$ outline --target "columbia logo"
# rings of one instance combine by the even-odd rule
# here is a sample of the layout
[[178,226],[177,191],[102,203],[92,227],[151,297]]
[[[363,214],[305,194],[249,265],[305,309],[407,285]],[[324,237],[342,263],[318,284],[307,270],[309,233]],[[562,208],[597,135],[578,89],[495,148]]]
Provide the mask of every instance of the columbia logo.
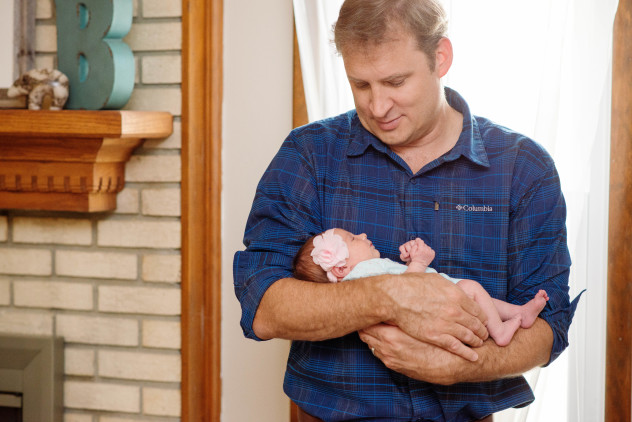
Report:
[[492,212],[493,210],[492,206],[488,206],[486,205],[482,206],[466,205],[462,205],[460,204],[455,207],[458,211],[479,212]]

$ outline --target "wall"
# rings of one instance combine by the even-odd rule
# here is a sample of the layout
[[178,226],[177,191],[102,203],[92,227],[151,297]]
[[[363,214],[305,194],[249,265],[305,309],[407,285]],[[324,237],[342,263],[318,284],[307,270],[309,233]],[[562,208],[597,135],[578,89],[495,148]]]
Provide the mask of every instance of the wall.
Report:
[[243,249],[242,236],[258,180],[292,126],[292,61],[293,35],[292,0],[259,1],[255,0],[231,0],[224,2],[224,95],[223,118],[223,219],[222,340],[222,377],[223,381],[222,422],[256,421],[261,422],[281,422],[289,420],[289,401],[282,391],[282,382],[288,350],[288,342],[279,340],[260,343],[244,339],[239,325],[240,309],[234,293],[232,279],[232,262],[234,251]]
[[[33,212],[0,210],[0,333],[64,336],[65,342],[65,373],[64,390],[65,422],[171,422],[179,420],[181,364],[180,359],[180,164],[181,1],[177,0],[134,0],[134,25],[126,40],[134,52],[137,62],[136,88],[126,108],[133,110],[161,110],[171,112],[175,117],[175,131],[168,139],[147,142],[135,152],[126,169],[126,188],[118,195],[118,209],[113,213],[87,214]],[[53,0],[37,0],[36,57],[37,67],[55,67],[56,35]]]

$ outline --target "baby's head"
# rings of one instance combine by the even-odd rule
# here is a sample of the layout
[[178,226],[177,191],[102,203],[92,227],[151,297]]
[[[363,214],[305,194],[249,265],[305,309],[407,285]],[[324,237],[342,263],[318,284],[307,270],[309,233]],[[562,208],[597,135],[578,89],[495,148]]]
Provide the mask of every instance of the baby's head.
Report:
[[355,235],[345,230],[336,228],[328,230],[307,240],[294,259],[294,274],[296,278],[306,280],[321,282],[338,282],[347,275],[357,263],[370,259],[380,257],[380,253],[367,238],[366,234]]

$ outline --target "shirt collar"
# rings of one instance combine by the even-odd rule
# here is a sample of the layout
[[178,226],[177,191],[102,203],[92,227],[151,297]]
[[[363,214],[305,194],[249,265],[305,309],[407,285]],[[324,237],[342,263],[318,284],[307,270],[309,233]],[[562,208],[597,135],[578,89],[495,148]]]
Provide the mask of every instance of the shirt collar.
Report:
[[467,103],[460,94],[450,88],[445,87],[445,93],[448,104],[463,115],[463,128],[455,146],[443,157],[445,161],[449,161],[454,160],[460,156],[464,156],[474,163],[486,167],[490,166],[481,134],[479,130],[478,122],[471,113]]
[[362,155],[369,146],[373,146],[378,151],[388,154],[389,148],[376,137],[362,126],[356,111],[354,109],[351,124],[351,131],[352,137],[347,154],[350,156],[355,156]]
[[[461,95],[449,88],[445,87],[445,93],[448,104],[463,115],[463,126],[461,134],[454,147],[447,153],[439,158],[440,162],[453,161],[462,156],[479,165],[486,167],[490,166],[483,142],[476,119],[472,116],[468,105]],[[352,138],[348,150],[348,156],[354,156],[363,154],[370,145],[378,151],[386,154],[390,154],[390,149],[376,137],[363,127],[357,115],[354,110],[351,123],[352,127]]]

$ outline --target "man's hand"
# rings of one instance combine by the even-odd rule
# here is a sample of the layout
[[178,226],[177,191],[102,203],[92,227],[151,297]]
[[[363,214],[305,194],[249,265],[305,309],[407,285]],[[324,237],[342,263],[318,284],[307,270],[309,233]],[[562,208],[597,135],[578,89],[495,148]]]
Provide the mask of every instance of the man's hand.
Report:
[[380,360],[389,368],[412,378],[437,384],[449,385],[460,382],[470,382],[489,381],[501,378],[517,376],[534,367],[546,364],[549,359],[554,336],[550,327],[544,320],[538,318],[530,329],[518,329],[510,345],[503,347],[497,346],[491,338],[484,342],[483,346],[477,349],[480,359],[475,362],[468,361],[437,346],[416,340],[395,326],[384,324],[378,324],[360,331],[360,337]]
[[456,371],[463,358],[434,345],[419,341],[408,335],[397,327],[385,324],[379,324],[358,332],[360,337],[371,349],[374,355],[380,359],[388,368],[414,379],[439,384],[448,385],[459,382]]
[[396,326],[413,338],[429,344],[437,346],[470,361],[476,361],[478,357],[477,353],[467,345],[479,348],[488,337],[488,333],[486,328],[487,318],[479,306],[458,287],[438,274],[402,274],[398,282],[389,284],[390,288],[385,294],[393,300],[394,318],[383,322]]

